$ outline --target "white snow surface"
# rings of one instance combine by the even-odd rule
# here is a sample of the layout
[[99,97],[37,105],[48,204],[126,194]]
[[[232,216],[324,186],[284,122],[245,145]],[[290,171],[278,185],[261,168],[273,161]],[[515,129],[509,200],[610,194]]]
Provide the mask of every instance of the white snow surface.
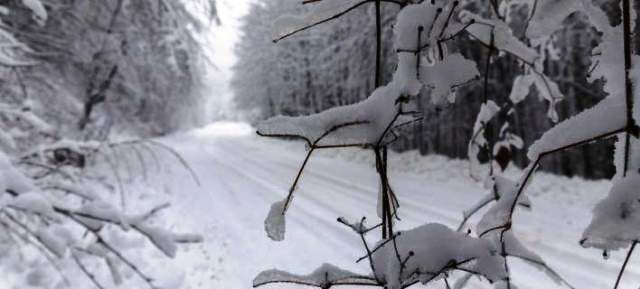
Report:
[[[359,274],[369,275],[370,269],[365,261],[356,264],[355,260],[365,254],[358,235],[335,220],[340,216],[353,221],[367,215],[369,225],[375,224],[378,181],[370,152],[357,149],[320,152],[312,158],[296,193],[296,205],[289,208],[287,222],[287,238],[281,242],[274,242],[265,235],[263,222],[272,204],[284,198],[304,156],[304,143],[279,141],[257,137],[249,125],[235,123],[216,123],[196,131],[160,139],[180,152],[201,179],[201,187],[194,183],[186,171],[180,168],[165,171],[158,181],[171,194],[146,198],[167,198],[173,206],[162,213],[172,231],[201,233],[205,239],[203,243],[180,247],[173,261],[160,256],[162,262],[135,260],[152,276],[158,278],[158,284],[184,284],[178,288],[217,288],[234,289],[251,288],[253,280],[262,271],[276,268],[305,276],[326,262]],[[586,289],[611,288],[624,258],[624,250],[610,252],[611,258],[603,260],[601,250],[583,248],[578,244],[591,219],[593,209],[612,187],[608,181],[587,181],[538,173],[527,190],[532,210],[518,210],[515,216],[513,229],[522,245],[538,255],[577,288]],[[427,223],[441,223],[454,229],[462,219],[462,212],[484,197],[487,192],[468,176],[468,162],[436,156],[421,157],[415,152],[389,154],[390,181],[400,201],[398,230],[409,230]],[[520,289],[566,288],[519,260],[510,258],[510,267],[516,284]],[[640,280],[640,264],[633,258],[619,288],[636,289]],[[15,279],[11,274],[0,274],[0,289],[10,288]],[[487,282],[471,278],[468,289],[493,288]],[[511,179],[517,179],[523,172],[512,168],[505,173]],[[418,285],[414,288],[445,288],[442,281],[426,286]],[[379,240],[378,232],[371,232],[368,238],[370,245]],[[263,288],[303,288],[299,286],[278,284]],[[483,211],[469,222],[474,229]],[[127,246],[138,247],[140,242],[133,242]],[[461,276],[455,272],[450,281]]]

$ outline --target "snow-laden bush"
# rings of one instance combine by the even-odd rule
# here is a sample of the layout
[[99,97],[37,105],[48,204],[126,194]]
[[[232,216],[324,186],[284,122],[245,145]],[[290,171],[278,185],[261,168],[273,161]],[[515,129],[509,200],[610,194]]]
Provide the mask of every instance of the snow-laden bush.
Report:
[[[165,145],[153,140],[140,140],[117,142],[67,139],[61,129],[47,121],[39,114],[48,109],[47,104],[27,96],[25,92],[22,98],[2,97],[0,103],[0,263],[3,274],[10,271],[25,279],[13,282],[16,288],[31,286],[42,288],[87,288],[93,284],[97,289],[122,285],[134,287],[165,288],[159,279],[165,276],[152,276],[140,262],[152,247],[167,258],[175,258],[180,244],[200,242],[201,236],[170,231],[154,218],[169,206],[167,203],[138,205],[138,193],[126,193],[126,180],[135,174],[148,175],[147,165],[158,160],[158,153],[169,154],[184,162],[175,152]],[[17,40],[4,24],[0,28],[0,67],[13,69],[20,80],[17,68],[41,65],[38,54],[27,45]],[[47,25],[47,10],[40,0],[22,0],[21,5],[40,25]],[[3,15],[14,13],[11,9],[0,6]],[[128,177],[122,173],[124,166],[128,172]],[[19,83],[25,91],[24,83]]]
[[[258,135],[303,140],[307,147],[307,155],[285,199],[273,205],[264,224],[269,237],[277,241],[284,239],[286,230],[286,214],[300,179],[313,152],[321,149],[360,148],[371,150],[375,156],[380,188],[378,199],[379,224],[367,228],[364,217],[360,222],[351,222],[342,218],[337,219],[360,236],[367,254],[358,261],[368,260],[371,271],[368,275],[357,274],[326,264],[309,275],[301,276],[277,270],[265,271],[254,280],[254,286],[283,282],[327,288],[343,285],[362,285],[389,288],[404,288],[443,279],[448,289],[451,272],[461,271],[466,273],[458,278],[454,288],[463,288],[472,275],[477,275],[495,284],[496,288],[515,288],[510,276],[509,259],[520,259],[545,272],[555,282],[571,287],[535,253],[523,246],[514,230],[513,215],[520,207],[531,208],[526,189],[544,157],[571,147],[613,136],[618,136],[615,159],[618,170],[611,193],[595,209],[594,219],[583,235],[582,245],[607,250],[620,249],[631,245],[630,256],[638,241],[637,218],[640,158],[638,154],[638,93],[634,92],[633,80],[637,79],[637,58],[631,51],[631,30],[635,21],[628,0],[621,1],[622,23],[614,27],[605,13],[590,0],[555,1],[551,0],[493,1],[444,1],[320,0],[303,2],[314,7],[308,15],[286,16],[275,21],[272,38],[276,41],[325,22],[340,18],[363,5],[375,5],[377,28],[377,47],[380,52],[381,14],[385,5],[397,5],[401,8],[394,26],[395,37],[393,47],[397,53],[398,65],[391,81],[386,84],[379,83],[380,66],[375,72],[377,87],[366,100],[356,104],[334,108],[312,115],[297,117],[277,116],[258,124]],[[459,87],[484,77],[485,95],[469,146],[472,176],[483,183],[490,193],[463,213],[463,221],[456,231],[439,224],[427,224],[408,231],[394,231],[394,223],[400,221],[402,200],[397,199],[387,175],[387,146],[397,139],[404,126],[419,119],[420,111],[415,111],[413,103],[422,90],[428,89],[433,102],[455,102],[455,91]],[[608,97],[594,107],[556,125],[529,148],[530,164],[520,179],[513,181],[501,174],[509,160],[502,157],[503,151],[522,148],[521,138],[510,132],[508,124],[502,124],[498,140],[488,140],[485,131],[498,113],[512,113],[514,105],[524,101],[534,87],[537,95],[548,103],[548,117],[555,122],[560,121],[554,107],[563,97],[558,85],[544,73],[544,62],[554,50],[553,36],[567,18],[578,12],[588,18],[593,28],[602,34],[602,40],[592,53],[591,81],[604,80]],[[525,68],[523,74],[516,77],[508,105],[502,106],[489,99],[486,87],[492,59],[508,54]],[[457,53],[454,39],[468,41],[488,50],[486,63],[478,64]],[[524,35],[518,37],[511,31],[512,11],[528,10]],[[474,227],[467,227],[467,221],[484,207],[491,205]],[[381,230],[381,239],[373,245],[367,242],[365,234]],[[628,256],[615,283],[617,287],[628,260]],[[488,160],[489,170],[482,170],[482,160]],[[375,63],[381,63],[379,52]],[[480,159],[483,152],[489,156]]]

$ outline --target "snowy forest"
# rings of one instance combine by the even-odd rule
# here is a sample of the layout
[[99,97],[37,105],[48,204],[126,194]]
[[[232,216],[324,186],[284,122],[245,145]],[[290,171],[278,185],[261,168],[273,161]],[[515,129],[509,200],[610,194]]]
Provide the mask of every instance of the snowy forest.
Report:
[[[237,106],[252,108],[252,117],[256,120],[276,115],[301,115],[323,111],[331,107],[354,103],[363,100],[375,86],[371,71],[375,69],[375,26],[370,8],[357,9],[339,21],[332,22],[274,45],[270,44],[271,27],[263,24],[270,19],[286,13],[304,13],[311,5],[300,5],[299,1],[274,0],[251,8],[244,27],[245,34],[237,50],[240,56],[233,84],[237,91]],[[497,123],[509,123],[513,133],[521,137],[526,147],[556,123],[592,106],[607,95],[601,81],[589,81],[589,70],[595,65],[590,58],[593,49],[601,39],[600,33],[589,25],[589,19],[578,13],[564,19],[562,28],[553,34],[553,47],[549,46],[543,64],[546,75],[555,82],[565,99],[557,104],[557,116],[548,118],[545,103],[537,100],[538,94],[521,101],[513,101],[510,97],[514,80],[525,68],[510,55],[496,57],[489,72],[488,92],[498,105],[514,107],[514,114],[499,114]],[[424,116],[425,120],[412,128],[413,132],[394,145],[397,150],[418,150],[423,154],[437,153],[456,158],[467,157],[467,141],[472,133],[476,115],[483,101],[483,82],[477,81],[460,89],[456,94],[460,104],[433,104],[428,97],[428,92],[423,92],[418,105]],[[546,159],[543,169],[569,176],[577,175],[589,178],[610,178],[615,171],[606,152],[611,150],[612,142],[604,142],[570,150]],[[397,61],[393,44],[393,28],[400,6],[384,2],[383,16],[382,78],[384,83],[390,79]],[[509,27],[515,37],[524,38],[528,24],[526,8],[509,9]],[[486,62],[488,53],[463,37],[455,40],[457,49],[466,57],[480,63]],[[620,24],[620,9],[616,1],[596,0],[593,4],[602,8],[607,14],[612,25]],[[488,13],[493,9],[479,1],[465,1],[464,5],[476,13]],[[527,159],[521,148],[508,152],[518,165],[526,165]],[[500,132],[500,126],[488,129],[497,138]],[[500,1],[506,3],[523,1]],[[273,66],[280,68],[274,72]]]
[[640,30],[640,0],[0,0],[0,6],[0,289],[129,288],[169,289],[230,288],[536,289],[541,288],[600,289],[634,289],[640,286],[640,139]]

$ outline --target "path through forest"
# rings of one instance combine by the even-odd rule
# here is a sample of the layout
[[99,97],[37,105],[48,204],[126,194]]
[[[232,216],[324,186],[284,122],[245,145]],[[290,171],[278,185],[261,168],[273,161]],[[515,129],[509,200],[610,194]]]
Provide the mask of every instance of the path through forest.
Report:
[[[358,237],[335,221],[339,215],[356,220],[364,215],[375,221],[375,207],[378,188],[375,170],[371,166],[334,157],[321,156],[312,159],[288,214],[286,239],[282,242],[272,242],[263,231],[263,222],[271,203],[283,199],[304,155],[304,144],[262,139],[255,136],[251,127],[240,123],[217,123],[198,130],[161,140],[176,148],[192,166],[203,184],[198,188],[185,173],[175,172],[171,184],[175,197],[174,208],[178,221],[189,229],[204,234],[205,242],[200,249],[179,257],[189,275],[189,283],[211,284],[216,288],[235,289],[250,288],[253,277],[264,269],[279,268],[305,274],[326,261],[353,271],[366,272],[367,264],[353,262],[364,253]],[[525,244],[540,254],[576,288],[593,289],[611,288],[623,257],[623,252],[617,252],[608,260],[603,260],[601,252],[581,248],[578,244],[582,229],[589,223],[591,207],[608,191],[608,182],[590,182],[541,174],[530,188],[533,211],[517,213],[515,228]],[[461,218],[461,212],[481,196],[482,188],[454,167],[449,167],[450,161],[435,165],[440,169],[420,174],[394,170],[391,177],[392,183],[401,200],[400,228],[410,228],[426,222],[441,222],[455,227]],[[516,260],[511,265],[518,288],[566,288],[553,283],[542,273]],[[636,289],[640,279],[640,263],[632,262],[632,270],[625,275],[623,288]],[[208,276],[194,276],[202,270],[188,261],[199,255],[206,258],[205,264],[214,267]],[[491,288],[486,282],[475,282],[467,288]],[[445,288],[442,282],[426,288]],[[390,167],[403,167],[391,159]],[[272,288],[290,288],[278,285]]]

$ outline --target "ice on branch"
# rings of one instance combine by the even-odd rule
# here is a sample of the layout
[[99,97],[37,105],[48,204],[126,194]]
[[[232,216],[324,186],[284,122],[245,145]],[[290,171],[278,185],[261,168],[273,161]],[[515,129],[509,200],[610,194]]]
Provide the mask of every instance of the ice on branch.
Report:
[[376,282],[370,277],[364,276],[348,271],[339,268],[330,264],[323,264],[323,265],[308,275],[299,275],[275,269],[264,271],[259,274],[253,281],[253,288],[272,283],[292,283],[323,288],[328,288],[335,285],[358,284],[362,285],[367,284],[372,285],[376,285]]
[[575,144],[594,139],[598,137],[614,133],[624,128],[626,124],[626,108],[624,99],[617,97],[608,97],[593,107],[582,112],[575,116],[560,123],[549,130],[540,137],[534,144],[530,146],[528,154],[529,159],[536,160],[541,154],[551,152]]
[[278,202],[274,203],[271,207],[267,217],[264,222],[265,230],[269,238],[275,241],[280,241],[284,240],[286,228],[285,204],[285,200]]
[[595,206],[593,213],[593,217],[590,224],[584,231],[582,245],[586,247],[593,247],[605,250],[614,250],[621,249],[640,239],[640,233],[638,229],[640,225],[640,174],[633,172],[627,176],[615,181],[608,196]]

